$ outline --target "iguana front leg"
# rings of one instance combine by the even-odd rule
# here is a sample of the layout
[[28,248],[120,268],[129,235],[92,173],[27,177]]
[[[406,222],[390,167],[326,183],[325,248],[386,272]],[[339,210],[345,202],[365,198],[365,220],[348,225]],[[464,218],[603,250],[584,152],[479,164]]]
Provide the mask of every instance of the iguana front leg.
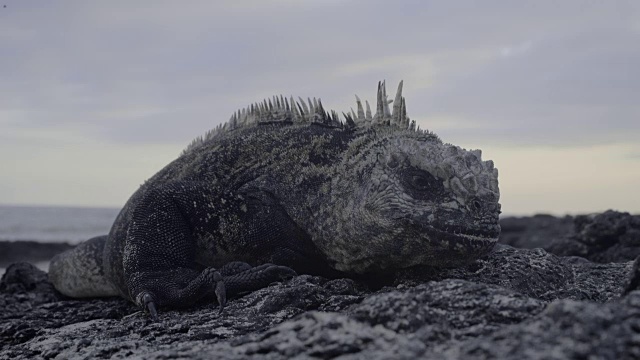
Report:
[[131,294],[136,304],[149,313],[153,319],[157,321],[157,306],[181,307],[190,305],[205,297],[215,294],[220,307],[220,312],[224,307],[228,296],[222,274],[214,268],[208,268],[199,273],[190,269],[181,268],[170,271],[142,272],[137,273],[138,277],[129,277],[129,283],[139,285],[131,288]]
[[[157,290],[153,292],[143,290],[137,295],[135,303],[149,313],[154,320],[158,320],[156,304],[163,305],[183,306],[188,305],[209,294],[214,293],[219,304],[220,312],[222,312],[227,301],[227,297],[231,297],[263,288],[275,281],[280,281],[295,276],[296,272],[287,267],[270,264],[264,264],[254,267],[244,262],[232,262],[224,266],[217,271],[213,268],[207,268],[199,274],[184,288],[173,289],[169,295],[176,300],[183,299],[187,301],[177,304],[164,304],[158,303],[158,294],[166,298],[167,290]],[[166,278],[158,281],[167,283]],[[183,271],[181,277],[188,273]],[[161,273],[157,275],[167,275]]]
[[[231,264],[218,270],[212,267],[199,271],[195,261],[198,248],[194,232],[210,231],[215,233],[216,222],[202,222],[202,210],[198,210],[198,203],[227,203],[219,194],[214,194],[210,188],[197,183],[174,183],[147,191],[136,205],[126,237],[123,261],[125,280],[130,299],[150,313],[152,317],[157,318],[157,308],[166,306],[173,307],[182,307],[190,305],[204,298],[216,296],[221,307],[225,304],[227,296],[232,296],[241,292],[252,291],[295,274],[293,270],[288,267],[266,264],[253,268]],[[216,210],[213,208],[205,215],[216,214]]]

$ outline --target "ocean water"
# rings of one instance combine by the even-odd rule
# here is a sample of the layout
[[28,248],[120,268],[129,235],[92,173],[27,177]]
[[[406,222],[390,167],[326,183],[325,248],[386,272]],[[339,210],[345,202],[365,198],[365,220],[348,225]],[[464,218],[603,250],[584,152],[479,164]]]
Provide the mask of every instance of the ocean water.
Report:
[[[64,207],[46,206],[24,206],[0,205],[0,239],[5,241],[30,240],[41,242],[64,242],[76,244],[92,237],[108,233],[120,209],[114,208]],[[46,271],[48,267],[48,261],[34,263],[39,268]],[[5,272],[5,268],[0,268],[0,276]]]
[[60,207],[50,206],[24,206],[0,205],[0,240],[32,240],[42,242],[66,242],[75,244],[95,236],[102,235],[108,233],[119,211],[117,208]]

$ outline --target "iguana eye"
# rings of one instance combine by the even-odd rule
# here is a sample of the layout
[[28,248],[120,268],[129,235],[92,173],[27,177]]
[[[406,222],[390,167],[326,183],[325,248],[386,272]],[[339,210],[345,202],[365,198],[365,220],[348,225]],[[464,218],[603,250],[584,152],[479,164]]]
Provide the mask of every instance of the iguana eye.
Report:
[[411,178],[411,182],[412,186],[416,188],[418,190],[425,190],[429,188],[431,183],[425,176],[417,175],[413,175]]
[[405,187],[408,187],[408,189],[417,192],[423,192],[437,189],[439,184],[438,180],[429,173],[425,171],[417,169],[413,169],[405,173],[404,180]]

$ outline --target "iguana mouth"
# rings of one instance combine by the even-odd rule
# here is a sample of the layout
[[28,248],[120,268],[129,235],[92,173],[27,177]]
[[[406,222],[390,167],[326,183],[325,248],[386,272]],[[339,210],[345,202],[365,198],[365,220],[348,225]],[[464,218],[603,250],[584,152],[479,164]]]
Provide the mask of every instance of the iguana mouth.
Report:
[[[408,267],[419,264],[437,267],[453,267],[466,265],[489,252],[498,241],[500,230],[499,224],[487,224],[481,229],[471,229],[463,227],[437,227],[432,224],[407,221],[402,232],[395,237],[394,241],[397,249],[404,249],[396,254],[391,248],[391,254],[402,256]],[[429,250],[420,250],[424,246]],[[417,243],[413,241],[420,239]]]
[[474,229],[466,227],[452,225],[443,227],[439,226],[430,226],[434,231],[440,233],[439,235],[447,235],[455,237],[460,237],[465,238],[471,240],[489,240],[493,239],[497,240],[499,236],[500,232],[500,226],[497,224],[488,225],[483,228],[474,228]]
[[[441,226],[431,223],[420,223],[408,221],[407,232],[404,232],[405,236],[411,233],[420,235],[429,245],[431,254],[440,254],[430,258],[432,262],[436,262],[439,257],[446,258],[451,262],[457,262],[464,263],[471,258],[476,258],[491,250],[498,240],[500,232],[500,226],[498,223],[490,224],[486,224],[481,228],[473,228],[458,226]],[[453,258],[451,254],[456,254]]]
[[408,228],[412,228],[419,233],[424,233],[436,239],[451,240],[455,241],[462,239],[470,241],[477,241],[481,242],[488,241],[493,243],[497,241],[500,234],[501,229],[498,222],[484,222],[477,226],[472,228],[468,226],[453,225],[449,224],[445,225],[440,222],[416,221],[418,219],[413,219],[406,217],[402,220]]
[[500,232],[500,226],[497,224],[481,229],[473,229],[449,226],[443,230],[430,225],[423,227],[422,231],[429,237],[431,243],[437,247],[441,247],[440,251],[454,251],[458,252],[462,251],[461,254],[473,254],[478,255],[491,249],[495,243],[497,243]]

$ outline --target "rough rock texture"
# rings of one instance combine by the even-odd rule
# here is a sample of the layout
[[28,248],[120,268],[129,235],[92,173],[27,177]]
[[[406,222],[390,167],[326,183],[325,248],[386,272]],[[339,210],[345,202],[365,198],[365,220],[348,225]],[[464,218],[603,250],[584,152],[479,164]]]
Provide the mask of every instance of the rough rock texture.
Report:
[[188,310],[161,312],[159,322],[153,322],[124,299],[77,300],[65,298],[54,290],[43,272],[26,263],[19,263],[9,267],[0,284],[0,359],[31,358],[79,359],[110,358],[280,359],[293,358],[413,359],[417,357],[447,359],[631,359],[640,357],[640,277],[638,262],[596,263],[577,257],[558,257],[540,249],[518,249],[503,244],[474,264],[458,269],[414,268],[398,274],[384,287],[375,290],[353,279],[328,280],[321,277],[302,275],[231,300],[223,313],[219,314],[213,301]]
[[533,217],[517,218],[506,218],[501,220],[502,232],[500,238],[501,243],[523,248],[542,248],[554,254],[562,256],[580,256],[599,263],[631,261],[640,255],[640,215],[632,215],[628,213],[609,210],[605,213],[558,218],[548,215],[537,215]]
[[573,255],[585,257],[596,262],[612,262],[633,260],[640,255],[640,216],[633,216],[628,213],[623,213],[610,210],[600,214],[579,216],[574,219],[575,233],[561,241],[552,244],[549,250],[559,255]]
[[545,214],[540,214],[529,217],[504,217],[500,219],[501,232],[499,242],[505,244],[520,248],[546,248],[550,243],[573,233],[574,226],[572,216],[556,217]]

